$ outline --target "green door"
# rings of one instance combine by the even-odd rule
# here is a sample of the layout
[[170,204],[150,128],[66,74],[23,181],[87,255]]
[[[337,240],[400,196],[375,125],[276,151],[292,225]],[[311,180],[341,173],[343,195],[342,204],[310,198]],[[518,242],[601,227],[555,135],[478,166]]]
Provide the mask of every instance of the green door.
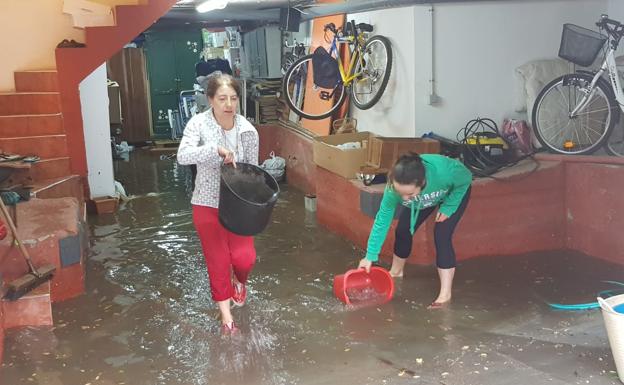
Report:
[[195,65],[199,60],[202,44],[201,34],[200,30],[171,30],[163,31],[157,30],[146,32],[146,41],[144,47],[146,55],[148,74],[150,85],[151,109],[153,124],[153,138],[158,139],[171,138],[171,130],[168,117],[168,110],[178,110],[180,91],[192,89],[195,78]]

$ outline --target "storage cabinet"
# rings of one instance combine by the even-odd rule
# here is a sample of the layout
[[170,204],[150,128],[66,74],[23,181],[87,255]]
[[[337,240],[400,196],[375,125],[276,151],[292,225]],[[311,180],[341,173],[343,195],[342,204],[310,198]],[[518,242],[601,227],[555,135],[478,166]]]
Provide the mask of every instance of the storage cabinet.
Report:
[[[108,78],[118,83],[120,87],[109,87],[110,108],[111,116],[111,124],[122,124],[120,139],[129,142],[141,142],[149,140],[151,135],[151,119],[149,105],[149,95],[145,56],[142,48],[124,48],[111,58],[107,63]],[[119,101],[121,101],[121,111],[119,111]]]
[[281,31],[275,26],[267,26],[246,33],[243,37],[247,68],[252,78],[278,78],[282,76],[281,71]]
[[145,33],[146,39],[144,49],[147,61],[147,68],[150,85],[150,91],[153,138],[171,138],[172,134],[169,119],[168,110],[179,110],[179,100],[180,92],[187,90],[192,90],[195,82],[195,66],[198,61],[203,46],[201,31],[193,29],[172,29],[170,30],[150,30]]

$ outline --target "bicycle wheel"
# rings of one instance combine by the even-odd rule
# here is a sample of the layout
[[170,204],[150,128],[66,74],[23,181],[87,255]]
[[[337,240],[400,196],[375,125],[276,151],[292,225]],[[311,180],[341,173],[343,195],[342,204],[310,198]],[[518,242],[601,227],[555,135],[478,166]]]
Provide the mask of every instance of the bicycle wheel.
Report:
[[362,73],[359,77],[354,80],[351,90],[354,104],[360,109],[364,110],[369,109],[377,103],[383,94],[387,86],[392,66],[392,51],[390,42],[385,36],[373,36],[367,42],[363,52],[364,69],[360,60],[356,66],[355,73]]
[[624,122],[621,121],[622,115],[618,109],[617,112],[620,119],[616,119],[617,123],[614,128],[607,142],[606,148],[607,152],[611,155],[618,156],[624,156]]
[[312,54],[302,57],[292,64],[283,79],[282,86],[286,101],[291,110],[301,117],[313,120],[318,120],[326,118],[330,116],[341,106],[345,99],[345,91],[342,81],[335,85],[333,89],[324,88],[317,86],[312,80],[313,72]]
[[591,97],[584,108],[579,111],[576,116],[571,117],[570,113],[584,98],[593,77],[587,74],[577,73],[563,76],[555,79],[545,86],[538,96],[533,107],[532,121],[535,134],[542,145],[554,152],[565,154],[589,154],[604,145],[616,122],[617,108],[610,89],[606,82],[600,81],[596,84]]

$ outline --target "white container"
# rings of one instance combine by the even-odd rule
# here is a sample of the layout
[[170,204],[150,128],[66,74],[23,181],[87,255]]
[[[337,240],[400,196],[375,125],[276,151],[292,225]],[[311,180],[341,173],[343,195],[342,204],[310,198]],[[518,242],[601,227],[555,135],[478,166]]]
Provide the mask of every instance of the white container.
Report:
[[316,212],[317,207],[316,196],[312,195],[306,195],[304,199],[305,201],[305,209],[310,212]]
[[77,28],[81,28],[99,26],[110,26],[115,25],[114,13],[112,7],[87,0],[64,0],[63,5],[63,12],[72,15],[73,25]]
[[617,371],[620,381],[624,383],[624,314],[614,311],[613,308],[624,303],[624,294],[622,294],[605,299],[598,298],[599,303],[600,303],[607,333]]

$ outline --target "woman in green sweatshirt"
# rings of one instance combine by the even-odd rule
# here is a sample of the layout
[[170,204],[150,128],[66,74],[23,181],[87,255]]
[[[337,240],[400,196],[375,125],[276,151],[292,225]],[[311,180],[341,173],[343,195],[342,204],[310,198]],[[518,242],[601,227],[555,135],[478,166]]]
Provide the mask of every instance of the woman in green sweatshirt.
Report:
[[394,255],[390,274],[394,277],[402,277],[405,263],[411,252],[414,232],[437,208],[434,236],[436,249],[436,261],[440,283],[440,293],[428,308],[441,308],[451,300],[453,279],[455,271],[456,260],[452,242],[453,233],[464,212],[469,200],[472,174],[460,161],[440,155],[430,154],[419,155],[411,153],[399,157],[389,175],[389,182],[385,189],[380,209],[377,214],[369,237],[366,257],[360,261],[359,267],[369,270],[373,262],[377,260],[391,224],[398,204],[402,204],[404,208],[400,215],[395,234]]

